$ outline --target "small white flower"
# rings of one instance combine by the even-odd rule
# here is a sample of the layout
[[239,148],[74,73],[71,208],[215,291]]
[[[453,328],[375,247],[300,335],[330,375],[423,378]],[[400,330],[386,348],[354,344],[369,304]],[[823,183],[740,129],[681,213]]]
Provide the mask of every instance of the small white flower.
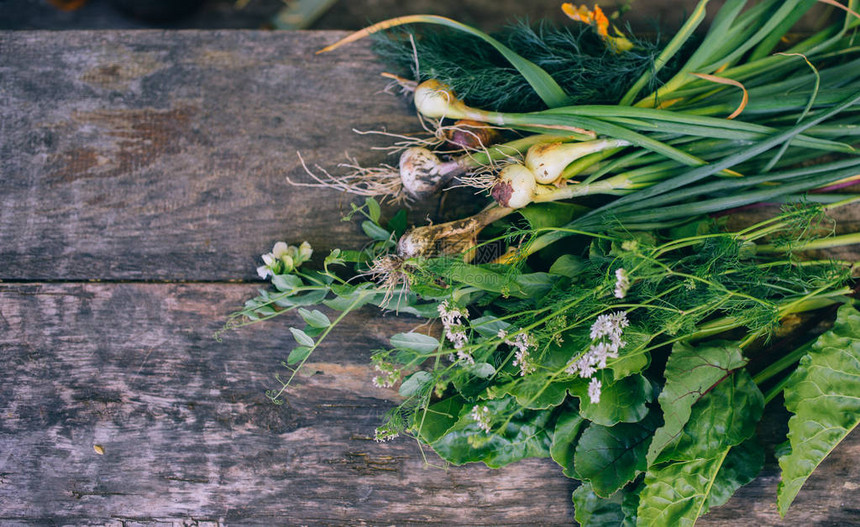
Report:
[[588,352],[594,359],[597,369],[602,369],[606,367],[606,362],[609,354],[608,350],[609,346],[604,342],[600,342],[591,346]]
[[475,363],[474,359],[471,354],[463,350],[458,350],[456,355],[459,360],[464,362],[469,365],[474,365]]
[[271,266],[276,262],[276,258],[273,253],[262,254],[262,259],[264,262],[266,266]]
[[381,375],[376,376],[372,378],[372,384],[378,388],[391,388],[401,379],[401,372],[395,365],[379,360],[375,360],[374,366],[376,371],[380,372]]
[[387,427],[381,427],[375,429],[375,433],[374,440],[377,442],[386,442],[394,439],[399,436],[399,433]]
[[298,250],[300,262],[309,261],[313,253],[313,250],[310,244],[306,240],[300,244]]
[[256,268],[257,274],[261,277],[259,278],[265,279],[269,276],[273,274],[271,270],[268,266],[264,265]]
[[581,378],[588,378],[592,376],[597,370],[596,365],[593,360],[593,355],[586,354],[578,360],[578,366],[579,374]]
[[591,403],[595,404],[599,403],[600,399],[601,391],[602,384],[600,380],[593,378],[589,384],[588,389],[588,395]]
[[279,259],[288,253],[289,246],[284,242],[280,241],[275,243],[272,250],[271,254],[275,259]]
[[450,341],[455,349],[458,350],[458,355],[472,365],[474,361],[469,353],[459,353],[465,347],[468,342],[464,321],[468,319],[468,313],[464,310],[457,308],[450,308],[450,305],[446,299],[438,305],[437,308],[446,338]]
[[629,277],[625,269],[620,268],[615,271],[616,280],[614,293],[615,297],[621,299],[625,297],[628,290],[631,284]]
[[517,349],[513,363],[513,366],[519,366],[521,376],[528,375],[536,370],[536,366],[532,361],[530,355],[529,350],[537,345],[533,337],[525,333],[519,333],[513,341],[505,340],[506,344],[513,346]]
[[[608,358],[619,358],[618,350],[627,344],[621,338],[624,329],[630,325],[625,311],[621,311],[610,314],[605,314],[598,316],[591,328],[590,336],[593,342],[589,348],[581,357],[571,360],[564,371],[571,375],[578,375],[583,378],[589,378],[597,371],[606,367]],[[598,383],[598,400],[599,398],[599,381]]]
[[485,406],[475,406],[470,414],[471,418],[475,421],[478,427],[488,433],[491,431],[491,423],[490,425],[491,418],[489,408]]
[[603,314],[598,316],[591,328],[590,336],[592,340],[596,340],[604,336],[613,336],[620,337],[623,329],[630,325],[625,311],[620,311],[610,314]]

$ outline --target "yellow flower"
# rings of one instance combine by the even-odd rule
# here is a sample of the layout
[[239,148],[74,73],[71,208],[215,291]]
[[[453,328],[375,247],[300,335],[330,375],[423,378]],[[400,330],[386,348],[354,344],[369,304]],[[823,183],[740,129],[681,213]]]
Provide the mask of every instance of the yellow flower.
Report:
[[585,4],[578,7],[571,3],[564,3],[561,10],[572,20],[581,22],[589,25],[593,25],[599,36],[617,53],[628,51],[634,47],[632,43],[614,26],[611,27],[615,36],[609,35],[609,20],[599,6],[595,4],[593,10],[589,10]]

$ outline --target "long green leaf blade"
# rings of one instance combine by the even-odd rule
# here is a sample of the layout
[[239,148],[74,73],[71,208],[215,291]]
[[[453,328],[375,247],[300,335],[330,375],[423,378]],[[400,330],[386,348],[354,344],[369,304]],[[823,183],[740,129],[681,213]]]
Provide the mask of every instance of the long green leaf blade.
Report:
[[735,343],[709,343],[700,347],[684,343],[677,343],[673,347],[665,368],[665,386],[658,398],[663,414],[664,424],[656,430],[647,454],[648,465],[653,464],[659,453],[678,437],[690,418],[692,406],[713,386],[732,371],[745,365],[747,361]]
[[523,77],[547,106],[551,108],[565,105],[569,99],[567,95],[554,79],[544,70],[532,62],[524,58],[491,36],[481,31],[451,19],[445,17],[433,15],[412,15],[392,19],[375,24],[351,35],[319,51],[318,53],[330,51],[340,46],[359,39],[379,31],[402,25],[417,23],[424,23],[440,25],[461,31],[480,38],[489,44],[508,60]]
[[640,76],[633,85],[622,98],[618,105],[626,106],[632,104],[635,99],[641,91],[662,68],[681,48],[693,34],[704,19],[706,14],[705,10],[708,0],[700,0],[691,15],[654,61],[654,66]]
[[571,227],[578,227],[594,216],[603,214],[614,208],[616,212],[636,208],[636,202],[661,194],[676,190],[680,187],[694,183],[706,177],[750,159],[794,137],[809,128],[835,115],[860,101],[860,92],[853,95],[839,105],[816,117],[781,133],[777,134],[738,153],[724,158],[714,163],[698,167],[648,188],[624,197],[591,212],[579,219],[572,222]]
[[818,465],[860,422],[860,313],[850,305],[844,305],[839,309],[834,327],[819,337],[808,354],[804,356],[785,389],[785,407],[794,414],[790,419],[788,437],[792,452],[779,458],[779,464],[783,472],[778,490],[778,509],[783,517],[803,484]]
[[692,527],[697,519],[708,511],[709,507],[723,502],[729,494],[750,478],[749,472],[739,465],[746,459],[754,459],[744,452],[736,453],[741,459],[732,459],[731,450],[751,438],[764,408],[764,398],[746,371],[739,370],[717,385],[695,404],[688,422],[679,438],[663,452],[657,464],[647,470],[644,481],[645,486],[640,495],[637,524],[641,526],[679,526]]

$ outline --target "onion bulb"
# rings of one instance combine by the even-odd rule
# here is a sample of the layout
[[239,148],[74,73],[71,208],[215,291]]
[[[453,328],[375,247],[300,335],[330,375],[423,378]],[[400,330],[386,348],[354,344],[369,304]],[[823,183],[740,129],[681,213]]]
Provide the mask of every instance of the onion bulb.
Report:
[[532,171],[522,164],[510,164],[500,171],[498,180],[494,186],[491,193],[493,198],[503,207],[514,209],[522,208],[532,202],[537,185],[535,177]]
[[556,182],[561,176],[564,170],[569,164],[586,155],[607,149],[625,146],[631,144],[623,140],[602,139],[593,141],[577,142],[561,142],[537,144],[528,149],[524,162],[525,166],[533,173],[536,181],[541,184],[550,184]]
[[429,118],[440,119],[446,117],[456,119],[463,118],[466,116],[460,114],[459,110],[465,107],[462,101],[458,99],[451,88],[439,81],[434,79],[430,79],[419,84],[414,91],[414,103],[419,113]]

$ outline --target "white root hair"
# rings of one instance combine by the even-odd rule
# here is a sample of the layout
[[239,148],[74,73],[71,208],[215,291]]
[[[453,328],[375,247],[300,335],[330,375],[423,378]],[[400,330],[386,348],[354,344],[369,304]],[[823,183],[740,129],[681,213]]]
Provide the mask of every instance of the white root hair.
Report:
[[327,188],[367,197],[378,197],[388,202],[395,203],[404,203],[410,199],[402,190],[402,184],[399,171],[396,167],[383,164],[378,167],[368,168],[360,166],[356,160],[347,156],[349,163],[338,164],[339,167],[350,169],[350,173],[340,176],[334,176],[319,165],[314,165],[315,171],[310,169],[299,152],[296,152],[305,171],[314,181],[313,183],[295,181],[288,176],[287,180],[292,186],[323,188]]

